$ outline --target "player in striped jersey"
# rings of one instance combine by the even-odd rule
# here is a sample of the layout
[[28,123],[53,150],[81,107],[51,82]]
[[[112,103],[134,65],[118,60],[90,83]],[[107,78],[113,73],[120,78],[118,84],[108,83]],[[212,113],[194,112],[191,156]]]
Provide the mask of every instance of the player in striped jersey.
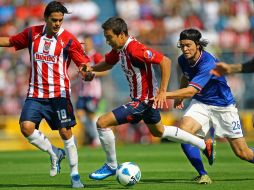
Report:
[[[87,70],[100,72],[112,69],[114,65],[118,63],[120,64],[129,84],[131,101],[117,108],[110,112],[100,116],[97,122],[97,127],[102,147],[106,154],[106,163],[101,168],[89,175],[90,179],[101,180],[115,174],[117,166],[117,162],[115,146],[115,137],[111,128],[114,126],[126,123],[138,123],[141,119],[145,122],[153,136],[167,138],[174,141],[181,142],[190,143],[197,146],[201,149],[207,151],[206,143],[201,139],[174,126],[164,126],[161,122],[159,110],[154,107],[152,98],[156,95],[156,91],[158,90],[157,102],[159,107],[163,107],[166,103],[166,98],[165,94],[168,84],[171,68],[171,60],[157,51],[147,47],[129,35],[127,25],[123,19],[118,17],[111,17],[102,26],[107,43],[113,48],[105,57],[105,62],[96,65]],[[160,66],[161,72],[161,80],[159,90],[152,65],[152,64],[156,64]],[[205,154],[210,158],[209,154]]]
[[[235,106],[235,101],[230,89],[224,76],[218,77],[211,74],[211,70],[214,69],[218,60],[212,55],[206,51],[204,49],[208,43],[206,40],[202,39],[201,33],[195,29],[186,29],[180,33],[180,37],[178,47],[182,50],[182,55],[178,57],[178,62],[183,74],[181,81],[180,89],[166,93],[166,97],[170,99],[175,99],[175,106],[178,110],[183,108],[183,100],[186,98],[192,98],[190,105],[186,110],[179,127],[186,131],[204,138],[207,134],[211,126],[215,129],[214,134],[218,137],[227,138],[235,155],[241,159],[254,164],[254,149],[249,147],[248,146],[243,135],[242,128],[239,117],[237,108]],[[200,156],[196,155],[198,159]],[[192,154],[193,158],[195,153]]]
[[[85,55],[82,47],[75,37],[70,33],[61,27],[64,19],[64,14],[68,14],[68,11],[61,2],[53,1],[46,6],[44,13],[45,25],[33,26],[27,28],[19,34],[9,37],[0,37],[0,47],[13,47],[17,50],[28,48],[30,54],[31,68],[28,91],[26,100],[24,104],[20,118],[20,126],[22,134],[26,137],[29,142],[41,150],[47,152],[50,156],[51,163],[50,176],[54,176],[60,173],[60,162],[65,156],[65,151],[69,160],[72,188],[78,188],[84,187],[80,180],[78,169],[78,155],[74,137],[72,134],[72,129],[76,124],[75,118],[72,105],[70,98],[71,93],[70,82],[67,71],[72,59],[85,79],[88,73],[83,72],[83,68],[89,62],[89,58]],[[39,130],[39,125],[43,117],[47,122],[52,130],[58,130],[61,137],[64,143],[65,150],[55,147]]]

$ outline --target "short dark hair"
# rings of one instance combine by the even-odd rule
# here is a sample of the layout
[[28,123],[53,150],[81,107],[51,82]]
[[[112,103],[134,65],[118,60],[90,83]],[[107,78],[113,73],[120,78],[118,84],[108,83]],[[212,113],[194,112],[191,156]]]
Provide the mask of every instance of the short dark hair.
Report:
[[67,13],[65,14],[69,14],[68,10],[67,9],[61,2],[55,1],[51,1],[46,7],[44,12],[44,16],[45,18],[49,17],[51,13],[56,12],[60,12],[64,14]]
[[202,39],[202,35],[200,31],[196,29],[190,28],[191,29],[186,29],[181,32],[180,35],[179,41],[182,40],[191,40],[195,42],[195,44],[200,45],[200,50],[204,50],[204,49],[208,44],[209,43],[206,39]]
[[118,17],[111,17],[102,24],[102,28],[105,30],[109,30],[112,29],[113,33],[117,35],[121,34],[122,32],[126,35],[128,35],[128,28],[126,23],[122,18]]

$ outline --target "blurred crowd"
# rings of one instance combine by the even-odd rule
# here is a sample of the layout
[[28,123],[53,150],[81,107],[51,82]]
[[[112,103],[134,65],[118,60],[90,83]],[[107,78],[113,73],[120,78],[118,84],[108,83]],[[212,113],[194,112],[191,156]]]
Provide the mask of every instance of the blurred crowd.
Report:
[[[157,0],[62,0],[71,13],[65,16],[63,27],[75,35],[80,39],[86,34],[93,35],[94,43],[98,51],[105,53],[109,48],[105,43],[101,29],[101,23],[111,16],[117,15],[125,19],[129,26],[129,33],[134,36],[149,46],[156,48],[169,56],[175,63],[179,52],[176,46],[179,34],[184,28],[194,27],[200,29],[204,37],[209,40],[210,44],[208,49],[218,56],[221,60],[232,63],[245,61],[253,57],[254,53],[254,6],[252,0]],[[0,48],[0,115],[4,115],[19,114],[27,93],[30,62],[27,50],[15,52],[13,48]],[[50,0],[0,0],[0,36],[9,36],[18,33],[28,26],[43,23],[43,14],[45,6]],[[229,82],[238,101],[240,108],[253,108],[254,102],[254,98],[251,89],[253,84],[250,80],[254,81],[254,76],[250,75],[245,76],[239,75],[229,76]],[[118,78],[116,70],[111,73],[111,80],[107,80],[105,85],[115,89],[118,94],[114,95],[121,99],[128,97],[128,87],[121,84],[122,80]],[[171,80],[171,88],[178,88],[177,80]],[[74,82],[72,91],[74,100],[77,95],[75,84]],[[70,71],[71,75],[77,71],[74,67]],[[107,90],[103,93],[107,98]],[[121,92],[125,92],[125,97],[122,96]]]

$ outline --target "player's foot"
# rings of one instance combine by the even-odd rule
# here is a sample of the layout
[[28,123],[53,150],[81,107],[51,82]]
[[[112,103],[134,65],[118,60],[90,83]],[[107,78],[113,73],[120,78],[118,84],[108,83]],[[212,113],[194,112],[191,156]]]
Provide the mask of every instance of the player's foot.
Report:
[[54,177],[52,176],[55,176],[60,173],[60,168],[61,170],[60,164],[63,158],[64,160],[65,156],[65,151],[62,149],[58,148],[57,158],[56,156],[56,158],[50,157],[51,164],[50,175],[50,176]]
[[113,169],[105,163],[102,167],[89,175],[90,180],[91,179],[98,180],[102,180],[108,177],[116,174],[116,169]]
[[194,178],[193,180],[197,182],[199,184],[211,184],[212,182],[212,181],[208,175],[206,173],[205,175],[201,175]]
[[72,188],[84,188],[84,184],[82,183],[80,179],[80,175],[78,174],[74,175],[73,176],[72,174],[71,179]]
[[215,150],[215,141],[211,139],[207,139],[205,142],[206,146],[205,150],[203,151],[203,155],[204,153],[206,157],[207,157],[209,165],[212,165],[215,159],[215,153],[216,155]]

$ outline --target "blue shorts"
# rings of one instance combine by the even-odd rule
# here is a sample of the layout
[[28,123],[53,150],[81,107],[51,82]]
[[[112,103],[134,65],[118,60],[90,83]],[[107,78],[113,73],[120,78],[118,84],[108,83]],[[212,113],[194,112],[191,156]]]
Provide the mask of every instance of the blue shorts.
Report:
[[137,123],[142,120],[147,124],[154,124],[158,123],[161,119],[160,112],[156,109],[152,108],[152,106],[138,100],[133,100],[133,101],[121,106],[117,108],[112,111],[116,118],[119,124],[130,123],[135,124],[133,123]]
[[86,111],[87,112],[95,113],[97,110],[99,102],[99,99],[92,97],[79,97],[76,104],[76,108],[78,109],[82,109]]
[[39,126],[39,125],[42,119],[44,118],[52,130],[57,130],[60,128],[72,127],[77,124],[76,123],[72,105],[70,99],[64,98],[27,98],[24,104],[20,118],[20,123],[24,121],[31,121],[35,123],[38,130]]

